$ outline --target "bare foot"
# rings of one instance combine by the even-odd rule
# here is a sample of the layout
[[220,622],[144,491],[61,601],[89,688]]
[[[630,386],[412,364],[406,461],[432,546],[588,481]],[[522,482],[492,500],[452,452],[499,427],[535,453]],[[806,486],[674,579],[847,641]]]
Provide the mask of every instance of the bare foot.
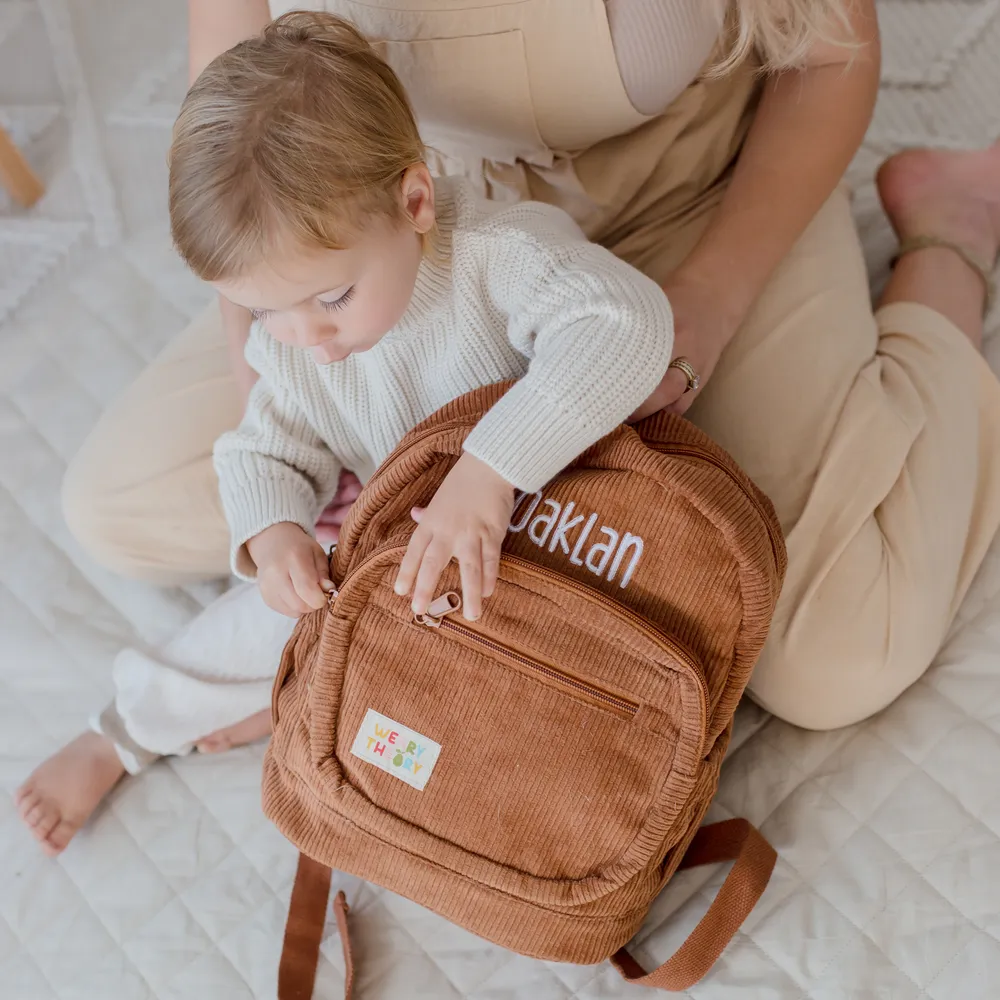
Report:
[[1000,141],[985,150],[955,151],[920,149],[904,151],[890,158],[882,165],[877,177],[879,195],[888,217],[901,241],[918,236],[933,236],[958,244],[988,269],[994,265],[1000,243]]
[[15,801],[22,819],[41,843],[46,854],[53,856],[64,850],[77,831],[82,827],[125,772],[112,741],[95,732],[87,732],[78,737],[40,765],[17,791]]
[[260,740],[270,735],[272,729],[270,709],[265,709],[229,727],[217,731],[204,737],[194,744],[200,753],[217,753]]

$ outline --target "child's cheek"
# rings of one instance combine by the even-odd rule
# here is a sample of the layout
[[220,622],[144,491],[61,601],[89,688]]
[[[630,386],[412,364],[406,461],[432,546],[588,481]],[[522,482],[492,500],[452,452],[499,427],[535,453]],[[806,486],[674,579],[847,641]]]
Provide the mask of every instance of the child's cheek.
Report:
[[262,325],[269,335],[279,342],[292,345],[296,344],[295,324],[284,316],[273,315],[267,317],[262,321]]
[[409,303],[411,289],[402,288],[398,286],[386,288],[386,293],[366,302],[367,312],[365,326],[377,336],[382,336],[397,325],[402,317]]

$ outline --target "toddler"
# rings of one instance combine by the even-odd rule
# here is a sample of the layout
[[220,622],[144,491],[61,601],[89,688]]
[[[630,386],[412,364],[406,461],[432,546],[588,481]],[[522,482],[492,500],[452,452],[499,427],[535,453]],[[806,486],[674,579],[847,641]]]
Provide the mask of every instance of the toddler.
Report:
[[322,606],[329,583],[327,556],[312,534],[318,515],[333,496],[342,468],[366,480],[409,430],[449,401],[477,387],[512,378],[518,382],[469,434],[462,456],[422,511],[395,586],[422,613],[436,595],[437,578],[452,558],[460,568],[464,615],[476,619],[494,584],[516,489],[533,492],[650,398],[671,362],[673,331],[670,305],[659,286],[586,238],[563,211],[534,202],[502,207],[480,200],[462,180],[431,178],[411,107],[395,74],[351,25],[329,14],[293,12],[216,59],[189,90],[175,127],[170,162],[170,216],[175,246],[195,273],[254,317],[246,357],[259,374],[241,425],[216,443],[215,462],[232,540],[232,570],[246,582],[223,596],[156,657],[126,650],[115,664],[116,699],[87,732],[40,767],[18,793],[20,811],[50,854],[60,851],[124,772],[136,773],[161,754],[187,752],[205,733],[249,719],[228,731],[228,744],[266,734],[271,681],[294,618]]

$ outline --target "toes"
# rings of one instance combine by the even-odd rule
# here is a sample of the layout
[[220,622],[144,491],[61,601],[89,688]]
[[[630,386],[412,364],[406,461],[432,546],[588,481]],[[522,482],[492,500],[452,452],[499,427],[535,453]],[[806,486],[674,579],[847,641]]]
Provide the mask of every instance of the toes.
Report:
[[49,839],[53,832],[61,821],[61,817],[59,813],[53,809],[46,814],[34,827],[33,831],[36,837],[43,842]]
[[35,793],[24,798],[19,806],[21,818],[37,839],[44,841],[49,836],[59,823],[61,819],[60,811],[51,803],[43,799]]
[[22,797],[18,805],[19,813],[23,821],[39,839],[44,839],[60,820],[60,814],[57,808],[50,802],[42,798],[37,792],[31,791]]
[[32,827],[36,827],[40,825],[45,818],[53,812],[44,802],[39,801],[33,805],[22,814],[22,818],[26,824]]
[[196,746],[199,752],[209,754],[214,753],[218,753],[231,748],[231,741],[228,735],[224,733],[219,733],[205,738],[197,743]]
[[41,797],[35,789],[29,786],[23,786],[17,792],[15,796],[15,801],[20,815],[23,820],[27,821],[27,815],[41,803]]
[[77,831],[78,827],[66,821],[60,821],[51,831],[42,844],[43,852],[51,857],[58,855],[66,848]]

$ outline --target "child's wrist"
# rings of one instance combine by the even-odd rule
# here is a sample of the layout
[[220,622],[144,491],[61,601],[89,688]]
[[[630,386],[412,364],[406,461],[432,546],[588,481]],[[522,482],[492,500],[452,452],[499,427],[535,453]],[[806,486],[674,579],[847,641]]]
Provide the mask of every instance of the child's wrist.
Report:
[[489,464],[468,452],[464,452],[454,468],[461,467],[462,473],[467,473],[469,477],[475,481],[478,486],[494,489],[499,493],[506,492],[513,494],[515,487]]
[[[295,532],[308,537],[301,527],[293,522],[283,521],[268,526],[245,542],[246,551],[255,564],[260,567],[262,558],[265,562],[273,543],[278,536],[286,535],[291,528]],[[289,535],[288,539],[294,539],[295,535]]]

